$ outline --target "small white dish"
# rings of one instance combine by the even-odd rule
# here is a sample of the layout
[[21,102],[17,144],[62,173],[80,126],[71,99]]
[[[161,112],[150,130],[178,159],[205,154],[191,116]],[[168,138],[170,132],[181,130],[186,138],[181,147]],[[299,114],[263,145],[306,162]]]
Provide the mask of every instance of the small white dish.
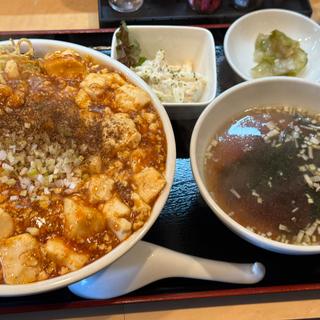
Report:
[[302,79],[293,77],[268,77],[259,79],[243,82],[227,90],[217,97],[204,111],[198,119],[193,131],[190,146],[190,155],[193,174],[202,196],[208,205],[220,220],[235,233],[246,240],[259,247],[272,251],[287,254],[297,255],[320,254],[320,245],[301,245],[287,244],[266,238],[251,231],[237,222],[226,213],[218,204],[210,194],[206,186],[205,178],[204,161],[205,156],[209,143],[219,129],[228,121],[250,107],[269,106],[275,106],[284,105],[294,107],[300,107],[314,114],[318,114],[320,110],[319,100],[320,96],[320,84]]
[[[206,78],[207,82],[206,88],[200,101],[189,103],[162,103],[171,117],[180,117],[191,118],[199,115],[204,108],[213,100],[216,94],[217,86],[216,60],[215,53],[215,43],[212,35],[207,29],[195,27],[167,26],[128,26],[130,34],[130,38],[137,40],[141,48],[141,55],[149,59],[154,59],[157,51],[164,48],[166,54],[166,58],[169,64],[176,65],[183,64],[187,62],[191,62],[195,72],[199,72]],[[111,50],[111,58],[117,59],[116,46],[117,44],[116,35],[119,29],[117,29],[113,36]]]
[[319,63],[320,51],[320,29],[316,22],[305,16],[295,12],[287,10],[275,9],[266,9],[253,12],[243,16],[237,20],[231,25],[226,34],[224,40],[224,47],[226,59],[234,71],[242,78],[246,80],[252,79],[251,70],[256,64],[254,58],[255,41],[259,33],[268,34],[275,29],[283,32],[288,36],[295,40],[299,40],[301,47],[308,55],[308,62],[306,68],[298,77],[304,78],[316,82],[320,81],[320,67]]

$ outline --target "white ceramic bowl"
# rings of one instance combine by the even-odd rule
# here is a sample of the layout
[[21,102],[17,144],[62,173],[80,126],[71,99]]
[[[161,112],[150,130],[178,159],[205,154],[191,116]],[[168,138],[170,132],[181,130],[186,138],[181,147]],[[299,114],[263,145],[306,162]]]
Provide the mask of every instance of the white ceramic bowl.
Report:
[[[34,294],[51,290],[66,286],[89,276],[109,265],[126,252],[140,239],[145,235],[157,218],[161,211],[167,199],[174,177],[176,153],[174,135],[170,121],[166,112],[159,100],[146,84],[136,74],[120,63],[95,50],[78,45],[66,42],[40,39],[30,39],[35,50],[35,54],[40,57],[49,52],[57,50],[70,48],[76,50],[80,55],[85,56],[90,55],[96,62],[107,66],[124,74],[129,81],[147,92],[151,97],[153,104],[157,111],[162,121],[167,141],[167,156],[165,177],[168,182],[155,203],[149,218],[143,227],[134,233],[126,240],[109,253],[90,264],[76,271],[57,277],[47,280],[28,284],[18,285],[0,285],[0,296],[16,296]],[[2,41],[1,45],[8,43],[7,41]]]
[[226,59],[234,71],[241,77],[246,80],[252,79],[251,70],[256,64],[254,61],[254,51],[256,39],[259,33],[269,34],[272,30],[277,29],[283,32],[294,40],[299,40],[301,47],[308,55],[308,63],[305,69],[299,76],[299,77],[318,82],[320,79],[320,67],[319,63],[320,51],[320,29],[316,22],[305,16],[292,11],[277,9],[265,9],[246,14],[237,20],[231,25],[226,34],[224,40],[224,47]]
[[291,106],[301,107],[314,113],[320,113],[320,85],[312,82],[297,78],[285,77],[270,77],[246,82],[237,85],[224,92],[209,105],[200,116],[194,128],[191,140],[190,155],[193,173],[198,186],[203,197],[206,202],[216,215],[224,224],[241,237],[258,246],[276,252],[288,254],[311,254],[320,253],[320,245],[310,246],[305,246],[286,244],[263,237],[249,230],[238,223],[222,210],[217,203],[210,195],[206,187],[204,169],[204,157],[209,143],[214,136],[215,132],[225,123],[249,107],[286,105]]
[[[215,97],[217,88],[216,62],[215,53],[215,43],[212,35],[207,29],[195,27],[167,26],[128,26],[131,39],[136,39],[140,45],[141,49],[141,55],[149,59],[154,59],[156,52],[160,49],[164,49],[166,53],[166,58],[169,64],[180,65],[187,62],[191,62],[195,71],[204,75],[207,80],[207,85],[202,97],[199,102],[187,103],[163,103],[170,116],[177,117],[187,117],[196,114],[200,114],[204,107],[208,105]],[[117,29],[113,36],[111,50],[111,57],[117,59],[116,47],[117,43],[116,39],[116,35],[119,29]]]

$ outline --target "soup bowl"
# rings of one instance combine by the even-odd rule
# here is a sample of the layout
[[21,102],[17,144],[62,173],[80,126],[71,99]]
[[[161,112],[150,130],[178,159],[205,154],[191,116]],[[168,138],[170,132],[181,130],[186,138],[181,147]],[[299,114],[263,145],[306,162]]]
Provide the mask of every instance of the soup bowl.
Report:
[[305,245],[287,244],[270,239],[257,234],[243,226],[237,222],[225,212],[210,193],[206,184],[204,162],[207,148],[215,134],[223,125],[249,108],[255,107],[272,106],[282,106],[299,107],[308,111],[314,114],[320,113],[320,85],[297,78],[283,77],[269,77],[239,84],[226,91],[216,98],[203,112],[198,119],[193,131],[190,148],[190,155],[193,174],[202,195],[207,204],[221,221],[230,229],[244,239],[257,246],[279,253],[300,255],[320,253],[320,245]]
[[[174,136],[170,120],[164,108],[159,100],[146,83],[128,68],[117,61],[97,51],[80,45],[59,41],[40,39],[29,39],[32,43],[35,52],[35,56],[41,57],[47,53],[52,52],[57,50],[72,49],[78,52],[82,57],[90,56],[94,61],[122,74],[128,81],[141,88],[148,93],[155,108],[161,120],[166,138],[166,146],[167,150],[166,169],[164,174],[167,183],[155,202],[149,218],[142,227],[135,232],[111,251],[95,261],[75,271],[46,280],[27,284],[10,285],[0,284],[0,296],[14,296],[34,294],[43,292],[63,287],[87,277],[93,274],[109,265],[133,247],[148,231],[159,215],[167,199],[173,180],[175,169],[175,161],[176,157],[175,142]],[[9,41],[2,41],[0,45],[5,45]]]

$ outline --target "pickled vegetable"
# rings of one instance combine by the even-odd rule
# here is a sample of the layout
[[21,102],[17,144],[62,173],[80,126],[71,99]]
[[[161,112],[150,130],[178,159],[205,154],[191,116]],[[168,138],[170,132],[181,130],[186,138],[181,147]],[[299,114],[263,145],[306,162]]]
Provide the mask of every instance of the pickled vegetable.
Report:
[[292,39],[282,32],[278,30],[273,30],[270,35],[259,34],[256,40],[255,46],[254,59],[257,64],[252,70],[252,76],[255,78],[267,76],[297,76],[305,67],[308,61],[307,53],[302,49],[301,49],[299,41],[294,40]]

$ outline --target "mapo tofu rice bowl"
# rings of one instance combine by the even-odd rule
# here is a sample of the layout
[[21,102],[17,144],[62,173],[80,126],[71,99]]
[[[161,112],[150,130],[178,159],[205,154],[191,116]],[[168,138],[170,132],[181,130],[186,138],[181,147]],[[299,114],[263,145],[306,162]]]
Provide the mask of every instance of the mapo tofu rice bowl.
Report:
[[0,43],[0,261],[0,295],[14,295],[34,293],[61,287],[90,275],[111,263],[125,252],[146,233],[159,214],[166,200],[173,180],[175,161],[175,144],[170,122],[164,109],[145,83],[124,66],[102,54],[81,46],[57,41],[20,39]]

